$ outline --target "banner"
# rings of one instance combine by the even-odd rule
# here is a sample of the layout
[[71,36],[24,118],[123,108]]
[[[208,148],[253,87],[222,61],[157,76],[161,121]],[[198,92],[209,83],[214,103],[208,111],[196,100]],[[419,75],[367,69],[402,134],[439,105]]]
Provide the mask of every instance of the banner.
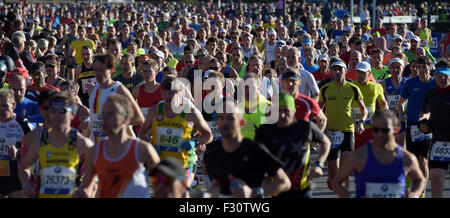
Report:
[[434,44],[434,46],[430,46],[430,52],[433,56],[435,59],[439,59],[441,56],[439,51],[438,44],[442,37],[444,37],[444,34],[446,33],[432,33],[432,40]]

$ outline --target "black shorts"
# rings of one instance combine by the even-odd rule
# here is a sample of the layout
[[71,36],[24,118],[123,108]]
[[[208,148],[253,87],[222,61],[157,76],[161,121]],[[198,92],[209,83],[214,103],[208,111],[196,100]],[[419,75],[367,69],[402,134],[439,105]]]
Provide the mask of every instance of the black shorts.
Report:
[[20,181],[18,177],[18,161],[10,161],[10,176],[8,177],[0,177],[0,194],[5,195],[7,195],[12,192],[21,190],[22,186]]
[[329,161],[337,160],[340,156],[340,152],[338,151],[341,151],[341,153],[345,151],[352,152],[354,149],[355,143],[355,139],[354,132],[343,132],[344,134],[344,139],[342,142],[340,147],[338,148],[331,148],[328,156],[327,159]]
[[406,132],[406,144],[407,150],[414,154],[417,158],[417,156],[422,156],[428,158],[431,145],[431,139],[427,139],[423,141],[413,142],[411,136],[411,127],[407,127]]

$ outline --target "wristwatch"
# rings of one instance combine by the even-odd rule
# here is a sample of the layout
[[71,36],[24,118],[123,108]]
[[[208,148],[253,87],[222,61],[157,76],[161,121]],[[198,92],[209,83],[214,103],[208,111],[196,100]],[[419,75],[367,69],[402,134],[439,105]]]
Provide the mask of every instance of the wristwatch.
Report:
[[261,186],[259,187],[254,188],[255,196],[257,198],[263,198],[264,196],[264,190]]
[[324,167],[324,163],[323,162],[315,161],[317,162],[313,162],[312,165],[314,167],[319,167],[323,169]]

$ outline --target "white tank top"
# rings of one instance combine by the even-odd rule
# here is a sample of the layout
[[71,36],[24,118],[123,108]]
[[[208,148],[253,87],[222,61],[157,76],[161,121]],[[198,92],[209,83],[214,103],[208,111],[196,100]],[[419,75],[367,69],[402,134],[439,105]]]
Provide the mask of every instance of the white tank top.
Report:
[[255,46],[253,45],[252,44],[249,51],[246,51],[243,45],[240,47],[242,48],[243,56],[247,58],[248,60],[255,52],[255,48],[254,50]]
[[95,85],[89,98],[90,117],[91,121],[90,123],[92,139],[98,142],[98,139],[105,136],[102,129],[102,120],[101,113],[103,105],[108,97],[116,93],[118,88],[121,83],[116,81],[115,81],[113,85],[108,88],[100,89],[98,83]]
[[266,60],[266,64],[271,62],[275,60],[274,52],[275,46],[276,48],[276,44],[275,42],[272,46],[268,44],[270,43],[268,42],[266,42],[265,52],[266,52],[265,58]]

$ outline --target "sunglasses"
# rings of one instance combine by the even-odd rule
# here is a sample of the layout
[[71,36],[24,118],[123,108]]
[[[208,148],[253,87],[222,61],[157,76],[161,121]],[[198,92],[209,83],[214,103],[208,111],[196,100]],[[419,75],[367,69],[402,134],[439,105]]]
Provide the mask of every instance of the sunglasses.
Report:
[[160,184],[164,185],[169,185],[173,183],[174,181],[174,179],[172,178],[170,178],[166,176],[153,176],[149,178],[151,179],[150,180],[153,186],[154,185]]
[[54,113],[56,113],[60,115],[64,115],[65,114],[69,111],[71,112],[72,111],[68,108],[64,108],[58,107],[59,108],[52,107],[48,108],[50,109],[49,112]]
[[390,129],[388,128],[382,128],[372,127],[372,131],[375,133],[377,133],[381,131],[382,133],[386,134],[390,132]]

